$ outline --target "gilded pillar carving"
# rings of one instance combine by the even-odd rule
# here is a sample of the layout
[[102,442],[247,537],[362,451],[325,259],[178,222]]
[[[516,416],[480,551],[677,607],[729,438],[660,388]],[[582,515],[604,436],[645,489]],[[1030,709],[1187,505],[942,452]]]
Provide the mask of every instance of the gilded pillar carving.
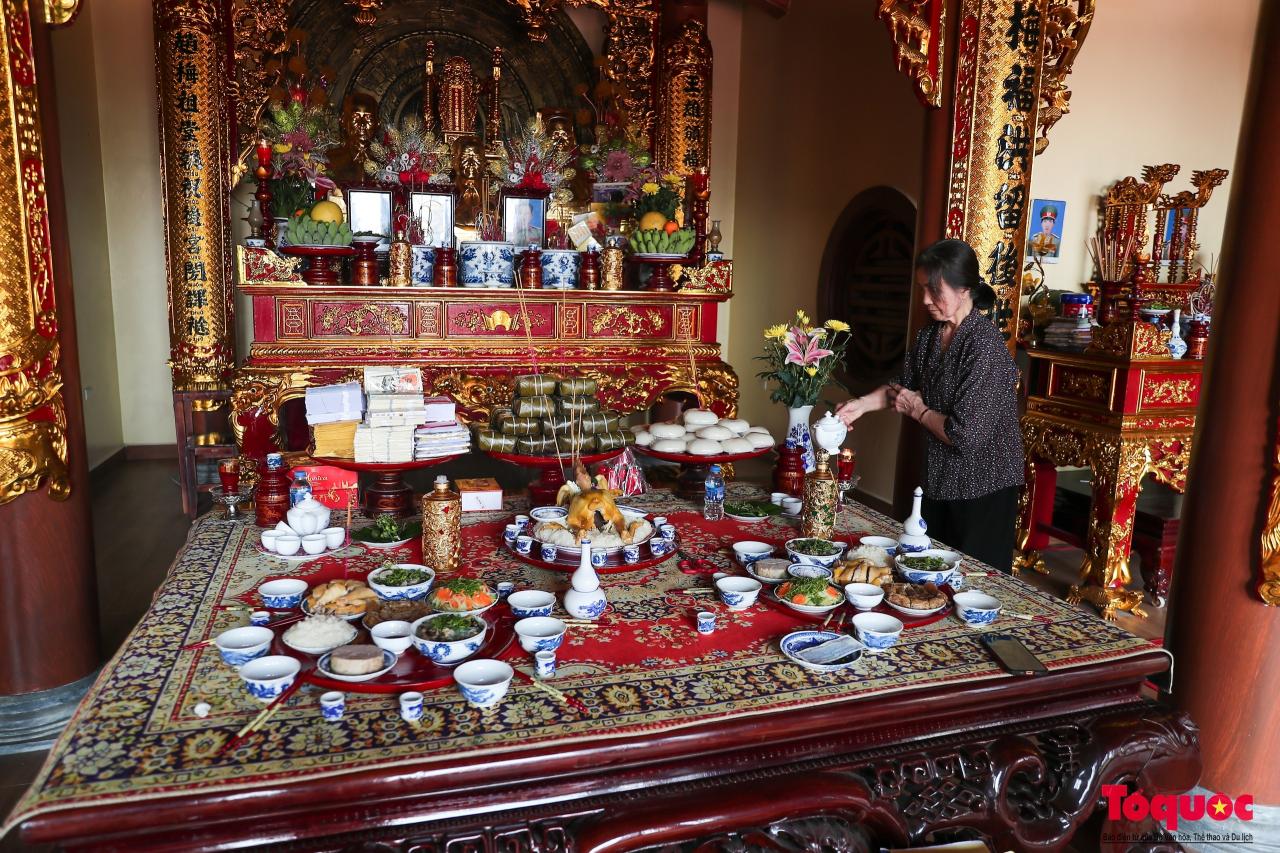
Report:
[[1046,8],[1050,0],[963,0],[959,5],[955,94],[946,237],[967,240],[977,253],[984,278],[996,291],[997,299],[993,319],[1012,348],[1015,342],[1020,298],[1020,269],[1025,238],[1024,215],[1029,198],[1041,84],[1041,69],[1046,47]]
[[280,80],[279,63],[272,63],[271,59],[283,56],[289,48],[288,33],[290,0],[234,0],[231,15],[235,72],[229,83],[235,108],[236,123],[241,141],[242,158],[247,155],[256,137],[260,118],[268,100],[268,91]]
[[47,485],[49,497],[65,501],[71,490],[67,459],[66,413],[62,393],[63,383],[46,201],[44,152],[27,0],[3,0],[0,40],[0,194],[0,210],[4,211],[0,232],[0,505]]
[[1034,153],[1041,154],[1048,145],[1048,131],[1069,111],[1071,94],[1066,82],[1092,22],[1096,0],[1050,0],[1046,16],[1045,34],[1046,44],[1043,62],[1043,72],[1037,120],[1038,135]]
[[918,98],[927,107],[941,107],[945,22],[947,0],[879,0],[876,16],[886,25],[893,43],[895,60],[899,71],[912,78]]
[[656,154],[661,172],[675,172],[686,176],[694,174],[697,169],[709,165],[711,117],[712,48],[707,36],[705,24],[697,20],[685,21],[677,36],[664,46],[661,79],[658,102],[660,108]]
[[654,134],[655,116],[652,91],[655,69],[658,14],[651,0],[614,0],[607,5],[608,25],[606,32],[605,49],[606,60],[605,77],[621,91],[619,101],[633,127],[643,130],[651,140]]
[[230,106],[228,98],[228,25],[224,4],[218,0],[155,0],[157,83],[159,92],[171,351],[170,365],[175,390],[202,390],[226,387],[234,363],[233,340],[234,334],[229,224]]

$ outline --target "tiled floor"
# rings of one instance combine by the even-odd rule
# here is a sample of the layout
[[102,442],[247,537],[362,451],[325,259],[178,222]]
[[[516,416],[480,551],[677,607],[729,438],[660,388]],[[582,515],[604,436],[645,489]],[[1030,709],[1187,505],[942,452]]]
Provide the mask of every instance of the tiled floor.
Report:
[[[180,546],[184,543],[190,525],[179,509],[176,464],[163,461],[122,462],[106,476],[97,477],[93,490],[93,514],[101,625],[100,635],[105,658],[118,647],[145,610]],[[37,773],[45,757],[42,751],[0,757],[0,814],[6,814]],[[1024,574],[1031,583],[1059,595],[1074,581],[1082,552],[1066,547],[1045,554],[1049,575]],[[489,462],[475,462],[453,471],[459,460],[444,470],[451,476],[498,476],[507,490],[519,489],[528,478],[512,467]],[[1142,637],[1163,636],[1165,609],[1150,607],[1150,618],[1143,621],[1122,613],[1120,624]],[[0,841],[0,851],[28,850],[12,836]],[[743,466],[738,475],[754,479],[767,476],[767,471]],[[1135,585],[1141,586],[1140,571],[1135,571]],[[414,482],[416,489],[427,484]]]

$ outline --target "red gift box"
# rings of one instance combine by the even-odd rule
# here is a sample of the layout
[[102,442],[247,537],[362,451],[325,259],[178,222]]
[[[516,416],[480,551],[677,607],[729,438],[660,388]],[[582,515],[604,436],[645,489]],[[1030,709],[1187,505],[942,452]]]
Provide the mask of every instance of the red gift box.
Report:
[[325,465],[297,466],[292,470],[304,470],[312,487],[312,497],[332,510],[346,510],[348,506],[358,506],[358,476],[356,472]]

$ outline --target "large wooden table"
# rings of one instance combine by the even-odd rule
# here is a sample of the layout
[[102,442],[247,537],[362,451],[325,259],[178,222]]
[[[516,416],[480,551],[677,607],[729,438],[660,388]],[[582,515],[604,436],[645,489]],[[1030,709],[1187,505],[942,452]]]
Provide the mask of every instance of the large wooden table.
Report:
[[[180,645],[217,631],[237,617],[217,604],[252,590],[265,574],[306,574],[273,564],[247,549],[256,532],[207,517],[199,520],[151,609],[99,679],[9,822],[30,842],[55,842],[72,849],[201,850],[256,843],[290,849],[530,850],[616,850],[740,842],[749,848],[798,849],[819,839],[848,851],[958,837],[986,837],[1000,849],[1061,849],[1094,811],[1101,785],[1133,779],[1149,793],[1186,790],[1198,780],[1197,729],[1186,716],[1143,698],[1142,682],[1168,667],[1164,652],[1110,624],[968,561],[970,583],[1000,596],[1007,609],[1046,617],[1047,624],[1003,618],[995,627],[1021,637],[1051,668],[1040,678],[1007,677],[984,655],[973,631],[950,618],[905,633],[901,646],[846,673],[822,676],[801,670],[776,653],[776,637],[805,623],[763,604],[744,614],[721,613],[720,629],[708,639],[693,633],[690,613],[708,605],[679,591],[708,584],[706,576],[670,561],[658,570],[605,577],[617,627],[567,640],[555,684],[592,707],[588,719],[519,682],[496,711],[473,712],[447,687],[428,696],[428,726],[415,732],[394,714],[394,698],[348,696],[348,715],[338,726],[321,722],[309,687],[243,746],[218,756],[218,749],[257,709],[212,650],[180,652]],[[702,523],[690,506],[663,494],[633,501],[673,518],[685,550],[729,568],[722,546],[742,537],[780,542],[793,533],[785,524]],[[495,550],[505,513],[469,514],[463,556],[476,575],[562,590],[568,577],[528,567]],[[839,518],[843,533],[889,532],[893,522],[856,505]],[[375,565],[380,558],[360,552],[345,565],[354,575]],[[192,715],[190,703],[203,696],[216,704],[207,720]],[[516,648],[512,661],[527,668],[527,658]]]

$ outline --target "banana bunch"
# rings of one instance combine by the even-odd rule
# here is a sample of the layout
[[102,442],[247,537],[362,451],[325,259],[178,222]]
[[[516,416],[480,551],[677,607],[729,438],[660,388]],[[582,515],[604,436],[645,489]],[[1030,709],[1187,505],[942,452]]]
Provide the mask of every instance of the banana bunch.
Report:
[[630,247],[635,254],[661,254],[684,255],[692,249],[694,244],[694,232],[690,229],[684,228],[668,233],[662,229],[648,229],[634,232],[630,238]]
[[339,223],[313,220],[305,211],[290,218],[286,227],[286,237],[289,245],[334,246],[350,246],[354,235],[346,222]]

